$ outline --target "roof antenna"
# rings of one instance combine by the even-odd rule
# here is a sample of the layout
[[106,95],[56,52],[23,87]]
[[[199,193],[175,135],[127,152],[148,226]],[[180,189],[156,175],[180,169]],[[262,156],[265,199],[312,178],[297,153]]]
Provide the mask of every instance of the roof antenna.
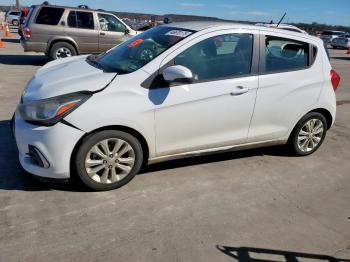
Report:
[[281,19],[279,21],[276,27],[278,27],[283,20],[287,13],[285,12]]

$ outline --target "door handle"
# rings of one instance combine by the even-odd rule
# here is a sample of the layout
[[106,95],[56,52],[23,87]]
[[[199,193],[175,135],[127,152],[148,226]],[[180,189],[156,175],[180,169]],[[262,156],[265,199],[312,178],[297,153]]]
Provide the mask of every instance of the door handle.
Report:
[[234,96],[241,95],[248,92],[249,90],[250,89],[242,86],[237,86],[235,90],[230,93],[231,96]]
[[106,34],[102,32],[101,31],[100,35],[105,36]]

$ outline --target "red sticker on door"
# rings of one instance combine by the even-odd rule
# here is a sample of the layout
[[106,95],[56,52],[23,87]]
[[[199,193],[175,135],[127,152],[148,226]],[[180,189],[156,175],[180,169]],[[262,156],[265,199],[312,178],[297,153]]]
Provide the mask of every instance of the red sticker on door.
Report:
[[127,46],[131,48],[136,46],[144,41],[143,39],[138,39],[134,41]]

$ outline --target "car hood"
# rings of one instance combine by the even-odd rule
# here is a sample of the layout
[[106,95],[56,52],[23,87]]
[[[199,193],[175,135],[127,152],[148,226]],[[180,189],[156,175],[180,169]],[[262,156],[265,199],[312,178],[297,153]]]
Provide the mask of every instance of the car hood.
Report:
[[40,68],[29,82],[24,90],[22,98],[24,102],[43,99],[76,92],[83,91],[88,91],[95,92],[102,89],[112,81],[116,75],[115,73],[107,73],[91,65],[86,62],[86,56],[78,56],[58,60],[51,62]]

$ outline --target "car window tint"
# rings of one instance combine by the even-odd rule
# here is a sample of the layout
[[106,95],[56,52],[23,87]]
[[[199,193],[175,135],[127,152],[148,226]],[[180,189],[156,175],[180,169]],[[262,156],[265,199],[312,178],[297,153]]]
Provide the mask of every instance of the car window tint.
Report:
[[120,22],[117,18],[111,15],[103,14],[98,14],[99,21],[100,27],[102,31],[123,32],[124,33],[126,29],[125,25]]
[[58,24],[61,18],[64,11],[64,9],[63,8],[59,8],[43,7],[40,11],[37,17],[36,22],[37,24],[56,25]]
[[184,66],[190,69],[194,76],[195,80],[201,81],[205,81],[222,78],[236,77],[238,76],[250,74],[253,48],[253,35],[249,34],[228,34],[214,37],[207,39],[196,44],[186,50],[175,58],[175,64]]
[[265,49],[266,55],[266,72],[296,70],[308,67],[309,63],[309,44],[301,42],[283,38],[279,38],[267,36],[266,39],[266,45]]
[[68,16],[68,20],[67,22],[69,27],[72,27],[84,29],[94,29],[94,23],[93,14],[89,12],[71,11]]

